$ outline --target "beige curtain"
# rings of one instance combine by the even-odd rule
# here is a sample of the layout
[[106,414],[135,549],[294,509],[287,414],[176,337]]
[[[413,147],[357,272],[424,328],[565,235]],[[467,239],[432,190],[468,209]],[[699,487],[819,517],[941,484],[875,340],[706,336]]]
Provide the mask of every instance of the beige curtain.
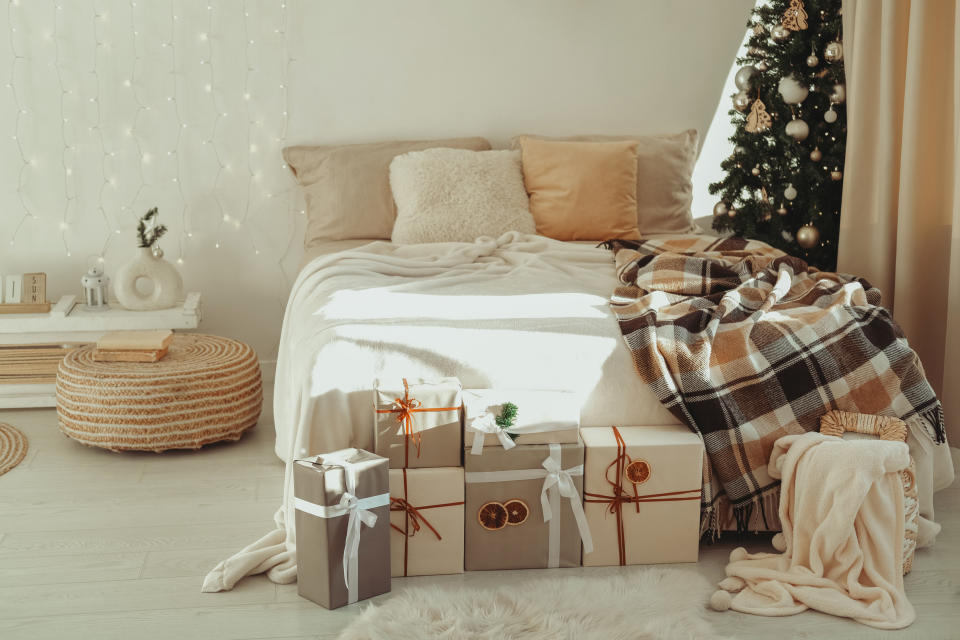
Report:
[[929,380],[943,401],[949,439],[954,447],[960,445],[960,140],[960,9],[958,0],[845,0],[843,24],[848,103],[848,131],[839,246],[839,271],[861,275],[881,289],[885,301],[920,356]]

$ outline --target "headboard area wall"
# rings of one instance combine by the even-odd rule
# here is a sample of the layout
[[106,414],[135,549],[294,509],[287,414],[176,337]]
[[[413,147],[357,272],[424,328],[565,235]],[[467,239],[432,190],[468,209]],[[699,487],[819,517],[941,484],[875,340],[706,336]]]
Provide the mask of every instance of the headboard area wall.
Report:
[[708,128],[754,0],[646,2],[631,0],[402,0],[244,0],[12,0],[0,15],[0,30],[9,44],[0,48],[0,212],[0,273],[46,271],[50,298],[79,290],[79,278],[91,263],[101,261],[109,277],[134,252],[136,219],[154,205],[171,230],[162,243],[167,258],[179,265],[187,289],[204,292],[204,330],[249,341],[268,364],[275,356],[284,304],[301,255],[303,203],[278,151],[286,145],[479,135],[502,147],[514,133],[651,133]]

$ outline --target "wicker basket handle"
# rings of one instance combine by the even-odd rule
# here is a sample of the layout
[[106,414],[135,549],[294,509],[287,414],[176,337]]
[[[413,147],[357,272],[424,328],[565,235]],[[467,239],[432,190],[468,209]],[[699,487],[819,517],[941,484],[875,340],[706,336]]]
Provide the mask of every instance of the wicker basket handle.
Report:
[[820,432],[827,435],[840,436],[846,431],[878,436],[882,440],[906,442],[907,436],[907,426],[901,419],[889,416],[882,416],[854,413],[835,410],[831,410],[822,416],[820,422]]

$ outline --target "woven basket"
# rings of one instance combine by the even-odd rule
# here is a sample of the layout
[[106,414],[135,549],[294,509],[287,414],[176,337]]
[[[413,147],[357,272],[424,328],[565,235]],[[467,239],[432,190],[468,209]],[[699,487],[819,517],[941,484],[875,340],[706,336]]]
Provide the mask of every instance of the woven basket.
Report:
[[[833,410],[821,417],[820,432],[827,435],[840,436],[845,432],[853,432],[875,436],[883,440],[906,442],[907,436],[907,425],[898,418],[845,412]],[[909,466],[901,472],[904,493],[905,531],[903,546],[903,575],[910,573],[917,544],[919,511],[916,481],[915,463],[911,455]]]
[[262,405],[262,386],[258,357],[249,346],[231,339],[203,334],[175,334],[166,357],[155,363],[97,362],[93,360],[93,346],[83,347],[68,354],[59,365],[56,392],[59,427],[64,434],[84,444],[114,450],[164,451],[170,449],[194,449],[216,441],[239,439],[243,432],[258,423]]

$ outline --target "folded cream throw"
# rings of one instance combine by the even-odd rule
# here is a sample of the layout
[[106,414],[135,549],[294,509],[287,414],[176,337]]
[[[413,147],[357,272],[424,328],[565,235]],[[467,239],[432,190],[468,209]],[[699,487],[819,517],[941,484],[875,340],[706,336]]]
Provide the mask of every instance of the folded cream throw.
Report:
[[785,547],[783,553],[748,553],[742,548],[735,549],[726,568],[727,578],[719,584],[724,590],[736,592],[732,597],[718,591],[711,600],[713,608],[729,608],[746,613],[771,616],[793,615],[809,608],[852,619],[869,626],[884,629],[904,628],[913,622],[916,614],[904,591],[902,571],[903,493],[899,472],[909,464],[909,450],[905,443],[875,440],[844,440],[838,437],[813,432],[782,437],[776,441],[768,469],[771,476],[782,480],[779,510]]

